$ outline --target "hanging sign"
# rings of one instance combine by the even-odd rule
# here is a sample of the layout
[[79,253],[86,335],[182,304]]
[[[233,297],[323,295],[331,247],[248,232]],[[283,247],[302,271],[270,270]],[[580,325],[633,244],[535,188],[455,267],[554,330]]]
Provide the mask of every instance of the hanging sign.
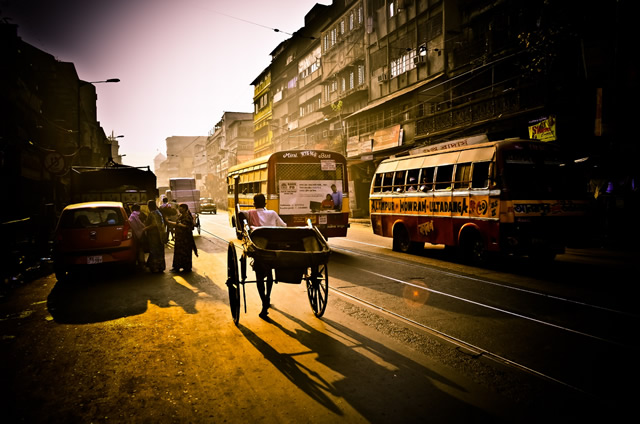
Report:
[[44,157],[44,166],[47,171],[52,174],[57,175],[62,174],[66,172],[66,165],[64,156],[57,152],[49,152]]
[[554,115],[547,117],[537,121],[528,127],[529,131],[529,136],[531,139],[535,139],[543,141],[556,141],[556,120]]

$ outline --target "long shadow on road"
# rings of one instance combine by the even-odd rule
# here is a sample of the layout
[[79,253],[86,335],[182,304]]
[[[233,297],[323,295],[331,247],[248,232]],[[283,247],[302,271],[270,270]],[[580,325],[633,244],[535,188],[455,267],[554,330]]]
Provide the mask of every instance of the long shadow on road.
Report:
[[178,283],[170,273],[154,274],[139,272],[128,274],[124,274],[107,271],[98,275],[80,275],[70,281],[57,282],[49,294],[47,301],[48,310],[56,322],[70,324],[82,324],[108,321],[124,317],[145,313],[150,302],[160,307],[178,306],[183,308],[188,314],[197,313],[196,306],[197,294],[188,288]]
[[307,347],[310,353],[317,355],[316,361],[344,377],[334,382],[328,381],[316,372],[296,359],[295,354],[280,352],[254,332],[243,326],[239,327],[244,336],[288,379],[317,402],[338,415],[344,414],[339,407],[328,395],[343,398],[369,422],[459,422],[464,419],[472,419],[476,422],[498,422],[503,418],[448,393],[457,392],[463,397],[474,396],[455,381],[400,354],[382,344],[331,320],[323,319],[326,329],[321,332],[293,316],[274,308],[286,318],[300,326],[295,331],[289,330],[275,320],[269,320],[285,334]]

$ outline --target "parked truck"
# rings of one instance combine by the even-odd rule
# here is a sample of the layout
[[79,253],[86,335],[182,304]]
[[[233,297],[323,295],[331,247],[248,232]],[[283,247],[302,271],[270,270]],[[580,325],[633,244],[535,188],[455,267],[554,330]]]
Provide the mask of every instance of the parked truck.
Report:
[[169,190],[165,191],[165,195],[171,204],[177,209],[178,205],[182,204],[186,204],[195,217],[195,227],[200,235],[201,229],[199,217],[200,210],[200,190],[196,190],[195,179],[193,178],[169,178]]
[[135,167],[121,165],[102,167],[71,167],[71,203],[105,200],[121,202],[125,205],[136,203],[145,206],[149,199],[155,201],[158,197],[157,180],[155,174],[148,167]]

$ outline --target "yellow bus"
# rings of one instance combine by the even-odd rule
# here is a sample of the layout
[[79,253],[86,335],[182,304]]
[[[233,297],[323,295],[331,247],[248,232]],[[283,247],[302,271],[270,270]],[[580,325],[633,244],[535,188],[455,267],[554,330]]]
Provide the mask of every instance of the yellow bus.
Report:
[[293,150],[278,152],[231,167],[228,173],[228,203],[230,215],[230,224],[237,228],[235,220],[235,197],[234,186],[238,178],[238,201],[240,211],[253,208],[253,196],[259,192],[265,195],[268,209],[276,211],[288,226],[304,226],[309,218],[325,237],[343,237],[347,234],[349,211],[349,196],[346,160],[343,155],[335,152],[315,150]]
[[556,145],[531,140],[507,139],[409,156],[387,159],[380,163],[372,182],[370,197],[370,217],[374,234],[393,238],[393,250],[405,252],[423,248],[425,243],[439,244],[455,248],[470,262],[478,264],[483,263],[489,252],[529,255],[536,258],[553,259],[557,253],[562,253],[573,231],[580,230],[588,205],[586,191],[576,181],[577,175],[571,171],[573,163]]

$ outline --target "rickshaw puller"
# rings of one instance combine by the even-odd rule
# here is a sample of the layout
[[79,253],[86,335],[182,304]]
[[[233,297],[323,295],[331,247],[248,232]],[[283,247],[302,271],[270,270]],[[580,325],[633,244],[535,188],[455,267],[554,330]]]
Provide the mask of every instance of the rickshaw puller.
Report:
[[[264,195],[260,193],[254,196],[254,209],[247,211],[248,223],[251,230],[260,227],[267,226],[287,227],[286,223],[282,220],[276,212],[265,208],[266,204],[266,200]],[[270,305],[270,295],[273,284],[272,272],[270,268],[266,267],[257,260],[255,260],[253,265],[256,276],[256,281],[258,290],[262,303],[262,311],[258,314],[262,318],[266,318],[268,314],[268,310]],[[264,283],[266,277],[266,288]]]

